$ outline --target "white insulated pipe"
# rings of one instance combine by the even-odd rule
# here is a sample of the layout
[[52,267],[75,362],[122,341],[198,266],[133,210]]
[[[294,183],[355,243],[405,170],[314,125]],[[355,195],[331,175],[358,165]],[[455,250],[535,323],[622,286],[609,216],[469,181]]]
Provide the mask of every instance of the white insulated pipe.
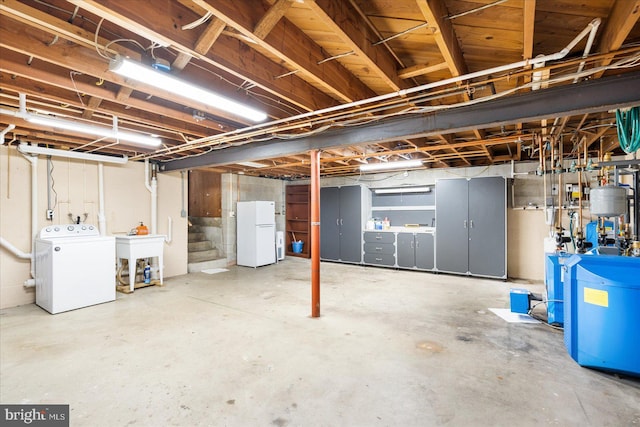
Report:
[[[37,156],[29,156],[22,152],[24,158],[28,160],[31,166],[31,252],[28,254],[31,261],[30,270],[31,278],[24,282],[24,287],[31,287],[35,286],[35,240],[37,236],[38,219],[37,214],[37,180],[38,176],[37,161],[38,160]],[[27,255],[27,254],[20,252],[22,254]],[[10,245],[6,240],[4,241]]]
[[17,248],[5,239],[1,237],[0,238],[0,246],[5,248],[15,256],[18,258],[23,259],[31,259],[32,255],[29,253],[24,252]]
[[[586,44],[582,57],[583,59],[587,57],[590,52],[599,26],[601,22],[601,18],[595,18],[590,25],[593,25]],[[577,73],[581,73],[585,65],[586,61],[582,61],[579,65]],[[577,76],[573,81],[574,84],[580,79]]]
[[153,177],[150,176],[149,160],[145,158],[145,186],[150,193],[151,197],[151,223],[150,234],[157,234],[157,179],[154,172]]
[[0,145],[4,145],[5,141],[5,135],[12,130],[15,129],[15,125],[14,124],[10,124],[1,132],[0,133]]
[[169,216],[167,218],[167,236],[165,236],[165,242],[169,244],[172,240],[172,218],[173,217]]
[[[534,71],[532,74],[532,85],[531,90],[539,90],[541,86],[542,76],[543,78],[543,72],[541,71]],[[533,65],[534,70],[545,66],[545,62],[540,62]],[[538,55],[538,57],[544,56],[542,55]]]
[[[155,169],[151,177],[150,175],[149,160],[145,159],[144,163],[145,167],[144,169],[145,177],[145,186],[150,193],[151,197],[151,215],[150,234],[157,234],[157,179]],[[153,257],[151,263],[152,279],[157,279],[159,268],[157,264],[157,258]]]

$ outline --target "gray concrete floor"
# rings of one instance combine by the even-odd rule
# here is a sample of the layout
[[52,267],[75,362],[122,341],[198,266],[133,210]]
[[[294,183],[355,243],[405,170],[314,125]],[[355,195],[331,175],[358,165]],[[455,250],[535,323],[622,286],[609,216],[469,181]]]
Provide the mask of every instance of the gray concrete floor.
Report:
[[[212,275],[196,273],[166,280],[165,286],[141,289],[130,295],[118,294],[117,301],[52,316],[33,304],[1,311],[0,402],[5,403],[62,403],[71,404],[71,426],[500,426],[563,425],[626,426],[640,423],[640,379],[625,378],[580,367],[565,352],[562,333],[543,325],[508,324],[487,309],[508,307],[508,290],[513,284],[490,280],[326,263],[322,264],[322,318],[310,319],[310,261],[288,257],[283,263],[259,268],[231,267],[230,271]],[[531,290],[540,291],[542,285],[528,285]]]

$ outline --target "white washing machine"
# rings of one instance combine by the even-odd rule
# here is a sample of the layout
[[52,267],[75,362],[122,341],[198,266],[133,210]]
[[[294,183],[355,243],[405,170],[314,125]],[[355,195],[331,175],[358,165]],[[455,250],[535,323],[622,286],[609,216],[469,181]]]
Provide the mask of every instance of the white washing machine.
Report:
[[52,225],[41,230],[35,243],[35,264],[36,304],[52,314],[63,312],[115,300],[116,287],[115,278],[115,236],[101,236],[95,225],[71,224],[69,225]]

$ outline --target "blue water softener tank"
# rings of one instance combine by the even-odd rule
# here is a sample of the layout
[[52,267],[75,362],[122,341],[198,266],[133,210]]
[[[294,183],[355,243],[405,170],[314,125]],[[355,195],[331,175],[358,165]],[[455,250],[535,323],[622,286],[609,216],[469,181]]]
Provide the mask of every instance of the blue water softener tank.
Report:
[[545,259],[545,283],[547,295],[547,323],[562,326],[564,323],[564,312],[563,285],[564,271],[563,267],[565,262],[571,255],[566,253],[558,254],[547,253]]
[[574,255],[565,262],[564,293],[564,342],[570,356],[579,364],[583,366],[640,376],[640,258],[616,256]]
[[[599,231],[598,228],[598,221],[590,221],[586,226],[586,233],[585,237],[587,241],[592,243],[592,247],[595,248],[599,247],[598,242]],[[610,238],[614,238],[613,231],[614,225],[612,221],[606,220],[604,223],[605,230]]]

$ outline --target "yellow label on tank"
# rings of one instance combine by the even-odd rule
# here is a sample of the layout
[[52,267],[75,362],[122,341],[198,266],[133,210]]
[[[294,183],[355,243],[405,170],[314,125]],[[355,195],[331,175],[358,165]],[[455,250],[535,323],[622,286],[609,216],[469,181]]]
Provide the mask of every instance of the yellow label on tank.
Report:
[[597,305],[605,307],[608,307],[608,292],[606,291],[589,288],[584,287],[584,302],[590,304]]

